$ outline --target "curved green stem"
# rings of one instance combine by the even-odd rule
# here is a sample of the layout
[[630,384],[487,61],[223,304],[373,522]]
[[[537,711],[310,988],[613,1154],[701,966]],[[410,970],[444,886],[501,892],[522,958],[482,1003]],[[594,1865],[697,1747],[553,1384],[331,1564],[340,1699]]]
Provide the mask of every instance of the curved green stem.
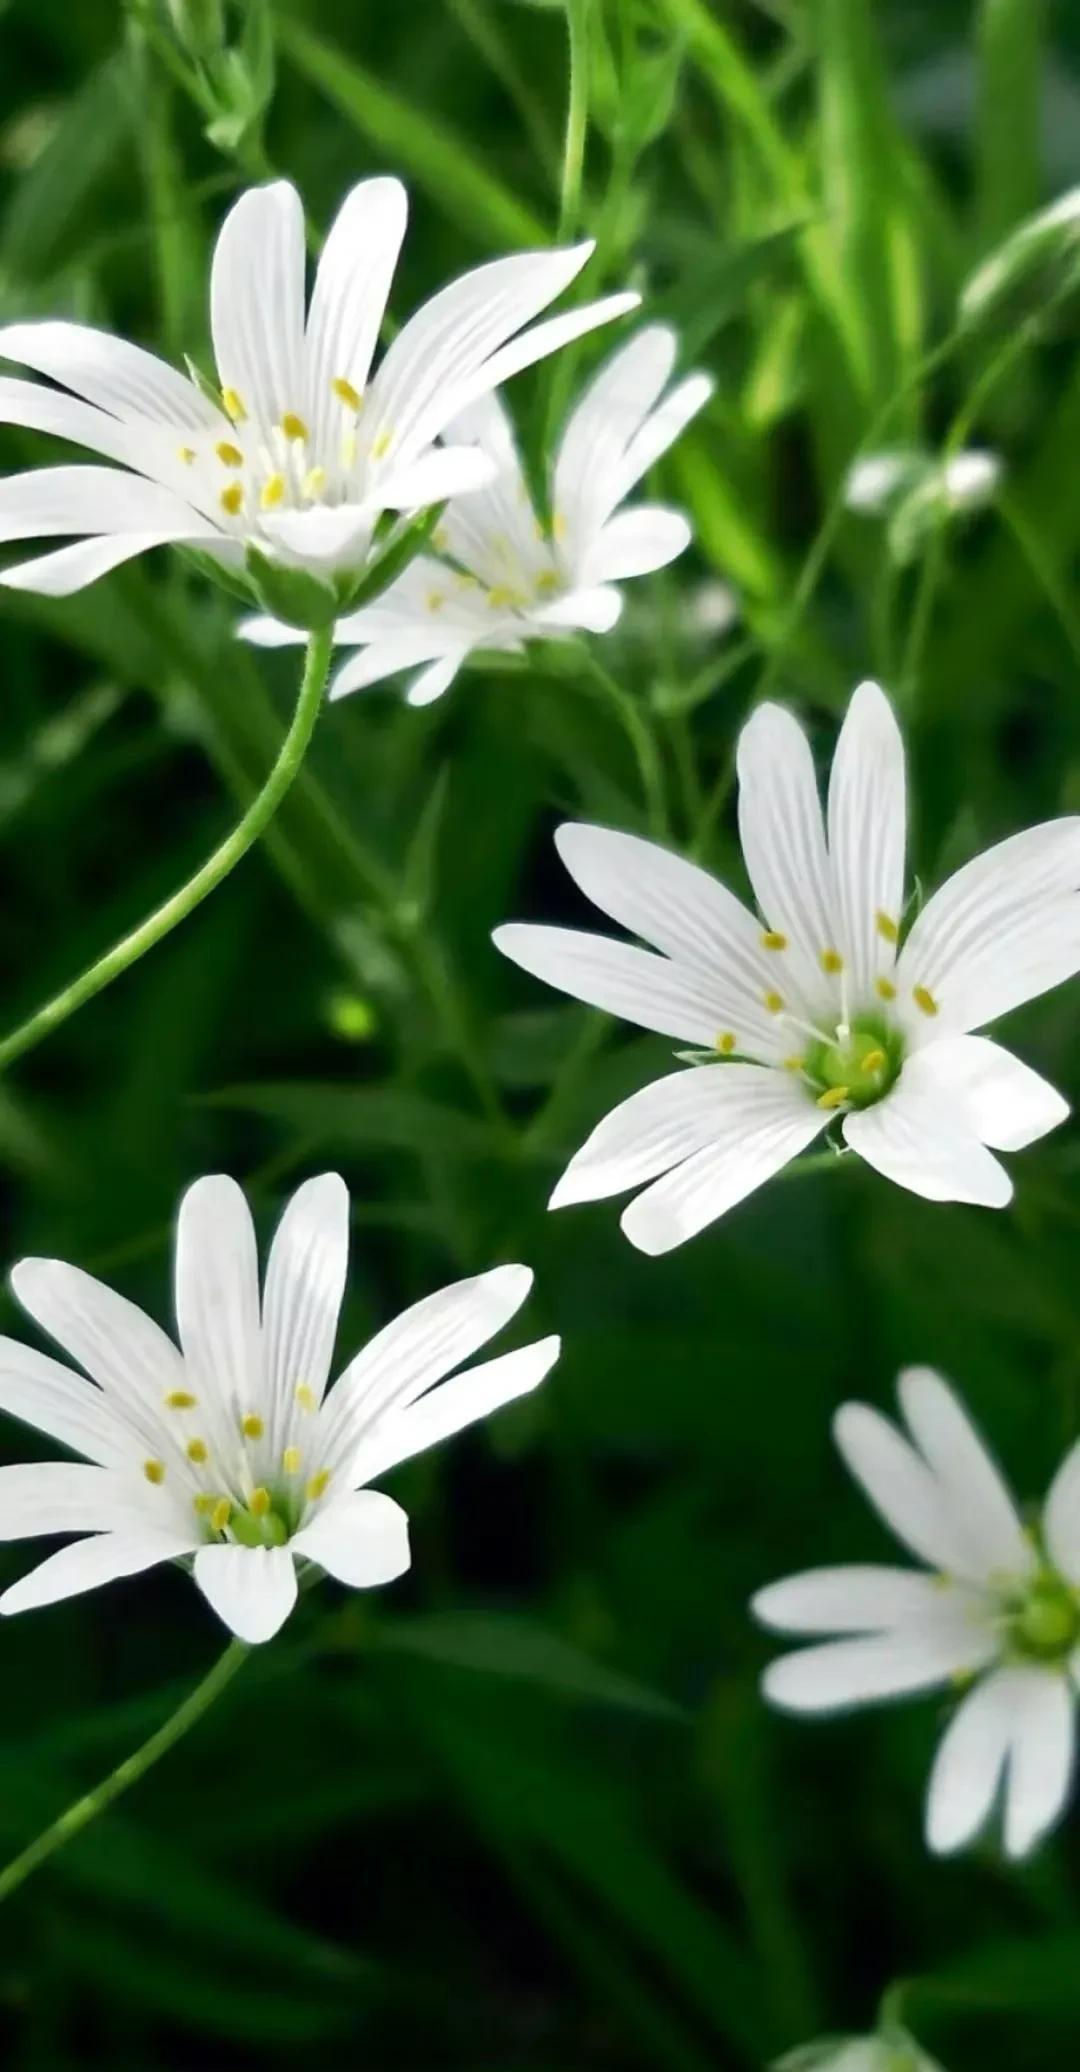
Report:
[[563,161],[557,242],[564,243],[574,234],[580,215],[585,151],[588,123],[588,15],[590,0],[566,0],[569,41],[569,90]]
[[318,716],[330,662],[333,628],[310,635],[299,695],[290,727],[266,783],[228,836],[186,884],[72,982],[0,1042],[0,1070],[31,1049],[168,935],[219,885],[263,833],[299,771]]
[[667,801],[663,769],[654,734],[635,701],[597,660],[591,649],[584,643],[581,650],[586,662],[589,679],[608,700],[624,731],[637,765],[652,834],[663,839],[669,832]]
[[38,1868],[133,1785],[196,1724],[231,1681],[251,1651],[247,1645],[235,1638],[210,1670],[164,1724],[90,1792],[77,1799],[0,1872],[0,1902],[9,1898]]

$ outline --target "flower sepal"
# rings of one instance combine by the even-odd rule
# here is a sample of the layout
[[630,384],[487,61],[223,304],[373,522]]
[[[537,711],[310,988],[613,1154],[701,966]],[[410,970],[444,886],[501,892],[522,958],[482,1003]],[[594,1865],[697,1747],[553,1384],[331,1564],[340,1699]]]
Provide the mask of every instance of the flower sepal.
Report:
[[374,553],[360,572],[336,572],[335,585],[339,612],[354,612],[375,602],[405,570],[418,554],[429,546],[446,506],[445,501],[426,507],[403,523],[392,522],[382,538],[377,526],[373,545]]
[[255,599],[262,609],[288,625],[310,632],[321,631],[334,624],[341,608],[339,593],[332,583],[304,569],[285,565],[272,559],[250,543],[245,553],[245,566]]

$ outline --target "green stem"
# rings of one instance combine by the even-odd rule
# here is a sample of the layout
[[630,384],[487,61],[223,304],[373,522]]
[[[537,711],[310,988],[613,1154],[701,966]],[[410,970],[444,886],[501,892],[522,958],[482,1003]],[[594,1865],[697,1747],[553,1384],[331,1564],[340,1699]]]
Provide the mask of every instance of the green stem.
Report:
[[589,679],[605,696],[619,720],[636,760],[652,833],[663,839],[670,831],[663,769],[656,741],[650,726],[635,701],[596,659],[591,649],[583,645],[582,652],[586,662]]
[[588,16],[590,0],[567,0],[567,20],[569,40],[569,90],[563,161],[557,243],[566,243],[573,235],[580,217],[584,162],[588,123]]
[[185,885],[71,983],[0,1042],[0,1070],[31,1049],[168,935],[220,884],[263,833],[299,771],[318,716],[330,662],[333,628],[310,635],[299,695],[290,727],[266,782],[232,832]]
[[164,1724],[90,1792],[77,1799],[0,1872],[0,1903],[9,1897],[37,1869],[132,1786],[198,1722],[240,1669],[251,1649],[235,1638],[210,1670]]

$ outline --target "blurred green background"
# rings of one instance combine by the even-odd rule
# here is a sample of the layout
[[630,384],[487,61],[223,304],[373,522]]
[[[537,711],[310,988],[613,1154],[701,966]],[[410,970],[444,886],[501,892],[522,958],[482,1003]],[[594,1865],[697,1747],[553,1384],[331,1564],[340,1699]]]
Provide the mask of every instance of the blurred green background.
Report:
[[[1017,1203],[1005,1216],[918,1203],[858,1168],[777,1183],[677,1255],[650,1262],[621,1239],[612,1203],[546,1216],[542,1203],[566,1157],[614,1100],[662,1069],[669,1047],[607,1026],[502,966],[487,938],[501,918],[583,918],[549,839],[565,812],[646,830],[638,769],[618,720],[572,666],[553,675],[542,659],[468,675],[439,707],[412,713],[390,688],[331,708],[271,838],[179,934],[11,1073],[0,1090],[4,1258],[52,1252],[98,1272],[166,1317],[172,1209],[191,1176],[224,1167],[250,1186],[264,1229],[297,1179],[333,1164],[354,1190],[356,1256],[342,1350],[422,1292],[507,1257],[537,1268],[530,1330],[562,1329],[565,1357],[541,1396],[392,1479],[413,1517],[414,1573],[375,1599],[323,1590],[162,1769],[21,1891],[2,1921],[0,2015],[10,2072],[355,2066],[410,2072],[690,2072],[749,2067],[823,2030],[869,2028],[884,1991],[952,2072],[1061,2065],[1080,2021],[1080,1856],[1073,1821],[1024,1870],[1005,1869],[992,1840],[957,1864],[931,1865],[919,1835],[937,1701],[816,1725],[767,1716],[755,1690],[769,1647],[745,1611],[756,1585],[814,1561],[890,1557],[829,1446],[830,1411],[852,1393],[886,1406],[901,1362],[932,1360],[958,1380],[1025,1498],[1038,1496],[1079,1421],[1080,1218],[1074,1126],[1015,1162]],[[878,671],[907,713],[915,793],[914,866],[928,884],[980,846],[1080,802],[1080,305],[1053,272],[1003,321],[954,337],[958,288],[1024,215],[1080,178],[1080,14],[1064,0],[593,0],[584,223],[600,241],[587,290],[633,281],[717,378],[717,398],[662,470],[662,489],[692,511],[697,545],[672,571],[637,584],[602,658],[635,702],[660,762],[668,836],[738,881],[731,783],[735,731],[765,679],[808,717],[824,762],[854,681]],[[0,293],[3,315],[70,314],[204,358],[208,248],[230,197],[269,167],[299,182],[317,232],[356,177],[393,169],[411,185],[413,224],[392,304],[398,318],[451,273],[553,233],[558,210],[568,37],[560,0],[302,0],[228,13],[234,57],[194,70],[165,1],[9,0],[0,9]],[[0,975],[9,1027],[186,876],[264,776],[293,697],[292,660],[237,648],[227,601],[162,554],[62,603],[2,595]],[[163,1571],[6,1626],[0,1634],[0,1849],[5,1857],[153,1727],[224,1640],[189,1582]],[[994,507],[922,530],[901,564],[894,527],[837,511],[847,462],[869,444],[989,445],[1006,466]],[[1016,1048],[1076,1099],[1080,1000],[1073,986],[1017,1016]],[[48,441],[5,431],[5,470],[46,458]],[[735,589],[738,619],[716,632],[717,582]],[[38,1442],[9,1426],[3,1458],[33,1457]],[[6,1293],[2,1328],[31,1335]]]

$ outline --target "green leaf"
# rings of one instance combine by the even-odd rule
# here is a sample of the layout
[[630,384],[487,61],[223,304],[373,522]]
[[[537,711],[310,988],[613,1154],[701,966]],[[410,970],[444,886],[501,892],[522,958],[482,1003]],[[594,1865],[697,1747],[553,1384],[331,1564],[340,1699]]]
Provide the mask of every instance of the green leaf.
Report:
[[554,1695],[669,1720],[684,1718],[680,1708],[665,1696],[590,1658],[562,1636],[544,1629],[523,1618],[478,1612],[432,1614],[380,1626],[374,1639],[376,1648],[417,1656],[438,1664],[534,1685]]

